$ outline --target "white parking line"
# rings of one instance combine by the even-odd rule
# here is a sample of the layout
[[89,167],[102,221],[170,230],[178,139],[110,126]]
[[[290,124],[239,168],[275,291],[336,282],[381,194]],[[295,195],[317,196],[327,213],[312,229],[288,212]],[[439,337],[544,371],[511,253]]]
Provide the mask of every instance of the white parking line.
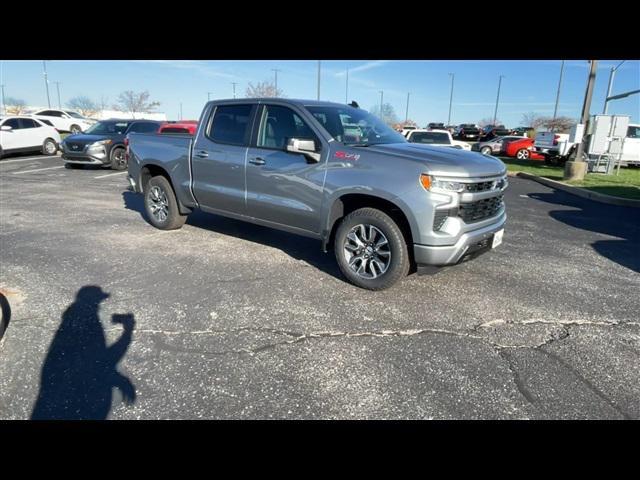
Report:
[[115,175],[119,175],[128,173],[127,171],[123,171],[121,172],[113,173],[97,176],[93,178],[98,179],[99,179],[112,176]]
[[16,174],[29,173],[47,170],[62,168],[66,168],[65,167],[63,164],[62,166],[50,167],[39,169],[30,170],[13,172],[11,173]]
[[19,159],[11,160],[0,160],[0,165],[11,163],[30,161],[42,160],[54,158],[60,158],[57,156],[42,156],[38,157],[35,157]]

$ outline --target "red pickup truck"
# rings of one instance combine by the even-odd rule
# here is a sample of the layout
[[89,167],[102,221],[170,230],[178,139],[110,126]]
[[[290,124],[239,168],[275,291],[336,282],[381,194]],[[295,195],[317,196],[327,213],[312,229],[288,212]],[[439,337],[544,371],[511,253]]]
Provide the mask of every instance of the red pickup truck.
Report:
[[159,129],[159,133],[176,133],[194,135],[197,129],[198,124],[198,120],[182,120],[180,121],[163,123]]

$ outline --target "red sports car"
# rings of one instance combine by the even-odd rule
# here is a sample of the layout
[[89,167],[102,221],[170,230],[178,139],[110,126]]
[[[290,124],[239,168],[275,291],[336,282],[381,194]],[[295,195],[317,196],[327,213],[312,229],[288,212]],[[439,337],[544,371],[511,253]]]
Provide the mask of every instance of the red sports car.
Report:
[[521,138],[523,139],[514,140],[507,142],[503,149],[502,154],[509,157],[515,157],[521,160],[525,160],[529,159],[534,160],[544,160],[544,156],[533,151],[534,139],[528,138]]

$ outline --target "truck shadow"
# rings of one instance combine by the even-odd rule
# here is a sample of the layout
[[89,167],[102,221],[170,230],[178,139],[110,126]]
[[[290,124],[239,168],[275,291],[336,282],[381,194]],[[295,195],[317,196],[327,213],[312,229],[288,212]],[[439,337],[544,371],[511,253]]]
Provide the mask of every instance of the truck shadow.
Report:
[[529,193],[529,197],[537,200],[572,208],[549,211],[549,215],[556,220],[578,229],[590,231],[618,238],[609,240],[598,240],[590,244],[592,248],[602,256],[616,263],[636,272],[640,272],[640,227],[640,209],[631,207],[625,207],[600,203],[560,191],[555,190],[549,193]]
[[[320,270],[341,280],[345,280],[340,271],[332,252],[322,253],[320,241],[313,239],[258,225],[196,210],[189,215],[187,224],[196,227],[204,229],[224,235],[232,236],[244,240],[280,249],[285,253],[295,259],[303,261]],[[142,195],[130,191],[126,191],[122,193],[125,208],[138,212],[145,221],[147,221]]]
[[48,350],[42,369],[39,393],[32,412],[31,419],[88,419],[99,420],[106,419],[112,407],[113,388],[120,389],[122,400],[127,404],[134,404],[136,397],[135,387],[129,378],[118,371],[117,366],[126,353],[131,342],[135,323],[133,314],[113,315],[111,324],[122,324],[123,332],[118,340],[108,346],[103,327],[98,314],[100,304],[110,295],[97,286],[90,285],[80,288],[74,301],[63,313],[61,321]]
[[2,339],[7,329],[10,322],[11,316],[11,310],[10,305],[5,295],[0,291],[0,340]]

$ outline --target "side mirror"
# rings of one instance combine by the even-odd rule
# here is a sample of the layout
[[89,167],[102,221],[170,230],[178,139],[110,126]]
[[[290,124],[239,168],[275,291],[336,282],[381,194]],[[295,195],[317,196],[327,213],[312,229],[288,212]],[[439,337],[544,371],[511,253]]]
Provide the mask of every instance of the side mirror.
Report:
[[12,129],[12,127],[8,125],[4,125],[0,127],[0,130],[5,131],[11,131]]
[[286,151],[294,153],[302,154],[316,162],[320,162],[321,155],[316,152],[315,143],[313,140],[302,139],[294,138],[290,138],[287,144]]

